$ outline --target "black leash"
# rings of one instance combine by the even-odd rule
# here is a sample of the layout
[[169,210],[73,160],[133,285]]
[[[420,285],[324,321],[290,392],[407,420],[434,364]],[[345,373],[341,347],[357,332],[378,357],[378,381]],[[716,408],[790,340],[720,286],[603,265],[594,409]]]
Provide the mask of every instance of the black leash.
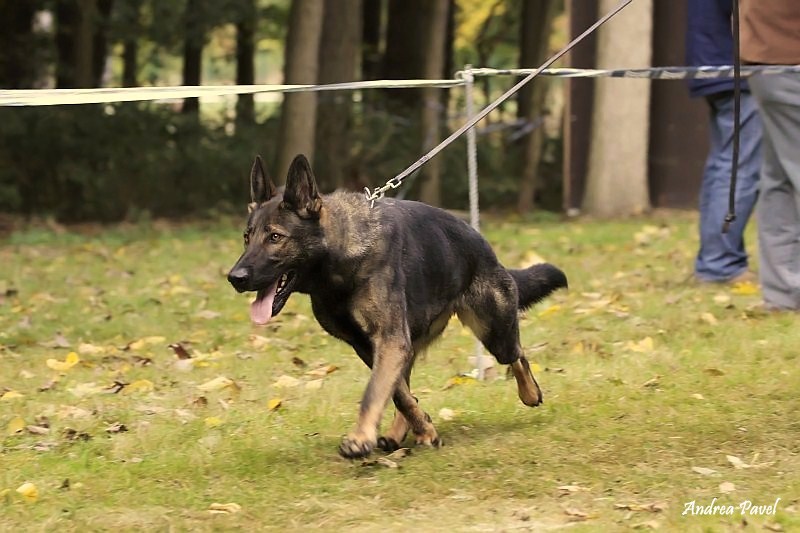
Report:
[[733,12],[732,21],[734,66],[734,124],[732,144],[732,164],[729,197],[728,213],[726,214],[722,228],[722,233],[727,233],[732,223],[736,219],[735,208],[736,185],[739,165],[740,133],[741,76],[740,67],[741,63],[740,54],[739,13],[739,0],[733,0],[732,4]]

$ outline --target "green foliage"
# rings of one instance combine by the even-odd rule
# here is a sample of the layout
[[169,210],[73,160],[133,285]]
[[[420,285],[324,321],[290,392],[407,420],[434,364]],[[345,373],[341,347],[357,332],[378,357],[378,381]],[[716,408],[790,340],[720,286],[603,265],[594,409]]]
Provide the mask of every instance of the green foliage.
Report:
[[247,198],[246,178],[249,162],[257,151],[269,157],[271,152],[262,139],[269,139],[272,126],[269,122],[229,134],[230,125],[210,126],[197,123],[158,105],[120,104],[105,106],[70,106],[46,108],[0,109],[0,209],[33,213],[49,213],[64,221],[95,220],[119,220],[132,213],[147,211],[156,216],[183,216],[214,208],[243,205]]
[[[199,123],[181,116],[177,105],[155,104],[0,109],[0,210],[54,216],[63,221],[97,220],[107,221],[144,216],[182,216],[241,204],[246,197],[245,169],[255,152],[273,161],[278,103],[256,103],[260,124],[230,133],[235,121],[228,112],[215,110],[216,104],[203,102]],[[115,0],[107,33],[109,59],[103,83],[120,85],[123,69],[122,44],[135,39],[137,50],[136,80],[143,85],[180,85],[181,57],[186,38],[187,0]],[[417,102],[412,98],[399,109],[386,110],[386,93],[372,92],[355,97],[351,150],[340,157],[351,189],[381,185],[422,156]],[[458,0],[452,58],[457,69],[467,62],[507,68],[517,65],[520,1]],[[253,0],[200,1],[201,11],[196,13],[204,42],[203,84],[229,84],[235,77],[236,22],[249,15]],[[519,179],[517,146],[509,140],[509,129],[479,136],[479,169],[482,206],[507,207],[516,203]],[[277,83],[283,58],[283,42],[288,24],[289,0],[255,0],[257,15],[255,63],[259,83]],[[466,149],[463,137],[438,156],[442,166],[442,198],[444,207],[463,209],[467,206]],[[33,78],[25,86],[48,85],[57,59],[54,31],[58,21],[52,20],[52,25],[24,35]],[[462,123],[463,98],[460,89],[449,93],[448,109],[442,109],[442,137]],[[481,80],[477,87],[479,107],[509,85],[511,79]],[[515,111],[513,102],[494,113],[485,124],[490,127],[512,121]],[[419,185],[412,176],[401,194],[414,199]],[[57,3],[53,0],[36,0],[38,8],[53,11]],[[558,178],[547,189],[552,198],[559,198]],[[339,100],[353,98],[352,93],[337,93]],[[547,207],[558,209],[560,201],[545,203]],[[550,159],[549,173],[559,172]],[[332,189],[321,174],[323,188]],[[276,171],[277,182],[284,178]]]

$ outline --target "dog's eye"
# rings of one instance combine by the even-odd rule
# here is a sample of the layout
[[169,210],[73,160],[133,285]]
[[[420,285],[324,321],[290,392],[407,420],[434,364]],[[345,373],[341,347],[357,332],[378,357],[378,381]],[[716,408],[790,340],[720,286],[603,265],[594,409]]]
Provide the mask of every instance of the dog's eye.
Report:
[[273,243],[277,243],[281,240],[282,236],[278,233],[272,232],[269,236],[269,241]]

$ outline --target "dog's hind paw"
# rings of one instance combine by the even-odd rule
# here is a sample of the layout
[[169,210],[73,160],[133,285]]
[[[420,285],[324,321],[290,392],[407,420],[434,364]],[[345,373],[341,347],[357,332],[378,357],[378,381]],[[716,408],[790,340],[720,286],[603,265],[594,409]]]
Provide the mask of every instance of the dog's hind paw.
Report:
[[386,452],[393,452],[399,449],[400,445],[394,438],[382,436],[378,438],[377,444],[377,448],[378,448]]
[[352,434],[344,437],[339,447],[339,454],[343,457],[349,459],[356,459],[369,456],[377,443]]

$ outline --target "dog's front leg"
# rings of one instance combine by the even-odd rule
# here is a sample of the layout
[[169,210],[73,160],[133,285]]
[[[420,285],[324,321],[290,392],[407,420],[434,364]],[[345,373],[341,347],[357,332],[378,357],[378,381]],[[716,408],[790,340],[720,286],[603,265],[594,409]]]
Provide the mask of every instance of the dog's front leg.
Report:
[[369,382],[361,402],[358,422],[355,429],[343,439],[339,449],[340,454],[346,458],[356,458],[368,456],[377,444],[378,428],[381,416],[388,402],[393,395],[402,377],[402,372],[411,356],[411,343],[407,339],[398,336],[387,339],[382,339],[375,343],[375,357]]

